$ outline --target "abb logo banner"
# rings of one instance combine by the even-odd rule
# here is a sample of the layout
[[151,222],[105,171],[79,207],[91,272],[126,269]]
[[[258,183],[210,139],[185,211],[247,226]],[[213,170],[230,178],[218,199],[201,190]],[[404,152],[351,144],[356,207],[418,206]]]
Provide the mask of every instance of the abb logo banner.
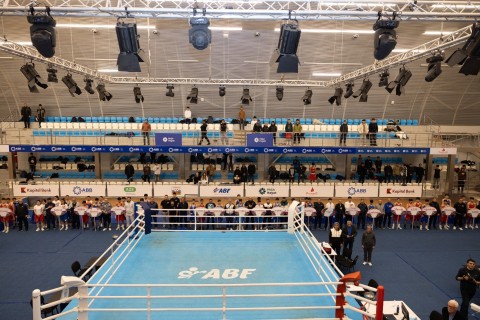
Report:
[[404,197],[421,197],[422,195],[422,186],[391,186],[381,185],[379,189],[379,197],[389,197],[393,198]]

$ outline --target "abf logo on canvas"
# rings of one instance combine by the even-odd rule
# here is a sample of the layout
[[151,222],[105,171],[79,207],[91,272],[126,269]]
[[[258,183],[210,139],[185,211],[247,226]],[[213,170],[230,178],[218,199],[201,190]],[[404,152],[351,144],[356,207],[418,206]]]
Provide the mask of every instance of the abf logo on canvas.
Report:
[[249,275],[256,271],[256,269],[220,269],[200,270],[196,267],[191,267],[187,270],[183,270],[178,273],[178,279],[189,279],[198,277],[201,279],[247,279]]

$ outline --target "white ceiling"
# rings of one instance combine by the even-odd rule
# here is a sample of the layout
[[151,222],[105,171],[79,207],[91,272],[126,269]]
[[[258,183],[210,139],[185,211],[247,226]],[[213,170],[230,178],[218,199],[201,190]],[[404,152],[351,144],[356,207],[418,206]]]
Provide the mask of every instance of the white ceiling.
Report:
[[[385,118],[422,119],[426,115],[441,124],[477,125],[480,119],[480,90],[479,77],[458,75],[459,68],[444,67],[441,76],[432,83],[425,82],[426,65],[424,59],[407,64],[414,75],[406,87],[406,94],[401,96],[389,95],[385,88],[378,88],[378,75],[369,77],[373,84],[367,104],[352,98],[343,101],[342,106],[332,106],[326,100],[333,94],[334,88],[313,88],[312,105],[304,107],[301,101],[305,88],[285,87],[283,101],[277,101],[274,87],[250,87],[250,94],[254,100],[246,109],[249,116],[266,117],[357,118],[372,117]],[[150,68],[142,63],[142,72],[136,76],[143,77],[235,79],[267,79],[278,80],[283,76],[267,63],[277,45],[279,33],[273,30],[281,24],[275,21],[211,20],[211,26],[242,27],[242,31],[212,31],[213,39],[209,48],[203,51],[196,51],[188,42],[188,21],[184,19],[136,19],[139,26],[155,26],[158,33],[154,34],[153,30],[139,29],[141,47],[147,52],[151,62]],[[40,103],[46,107],[48,115],[83,116],[117,115],[122,116],[182,116],[190,86],[175,86],[175,98],[165,97],[165,85],[140,85],[145,99],[143,105],[134,103],[133,85],[106,85],[107,90],[114,96],[110,102],[100,102],[96,95],[90,95],[85,91],[79,96],[71,97],[60,78],[66,73],[59,70],[59,83],[49,83],[49,87],[37,94],[29,93],[26,80],[19,70],[26,60],[0,52],[0,106],[3,116],[17,114],[25,102],[34,109]],[[312,72],[338,72],[343,74],[373,63],[373,34],[360,34],[356,39],[350,34],[340,32],[332,34],[302,33],[298,53],[301,63],[298,74],[284,74],[285,79],[304,79],[329,80],[334,77],[313,77]],[[60,57],[94,69],[115,69],[118,46],[114,29],[98,29],[93,33],[91,25],[115,24],[116,19],[100,18],[66,18],[56,17],[57,23],[86,24],[86,28],[58,28],[56,55]],[[243,87],[227,85],[225,97],[218,97],[218,86],[200,85],[199,90],[199,103],[191,106],[194,116],[233,117],[237,115]],[[469,23],[451,22],[426,22],[402,21],[397,31],[398,41],[397,48],[410,49],[437,37],[422,35],[426,31],[442,30],[451,31],[465,27]],[[24,17],[0,16],[2,34],[11,41],[29,41],[29,25]],[[302,21],[299,26],[304,29],[354,29],[371,30],[372,21]],[[35,68],[46,81],[47,75],[45,65],[37,63]],[[83,89],[83,77],[75,74],[74,78]],[[133,76],[119,71],[110,75],[119,76]],[[399,70],[390,70],[392,81]],[[356,81],[355,88],[359,88],[361,81]]]

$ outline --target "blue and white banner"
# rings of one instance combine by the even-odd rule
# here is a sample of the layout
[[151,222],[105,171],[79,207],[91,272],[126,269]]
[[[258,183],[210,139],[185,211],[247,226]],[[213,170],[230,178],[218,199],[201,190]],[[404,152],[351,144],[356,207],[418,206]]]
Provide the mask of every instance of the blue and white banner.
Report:
[[257,134],[247,134],[247,146],[250,147],[272,147],[273,145],[273,135],[270,133],[261,133]]
[[171,146],[173,147],[178,146],[182,146],[182,134],[180,133],[155,133],[155,141],[157,146]]
[[85,145],[81,146],[77,145],[60,145],[56,146],[48,145],[9,145],[7,149],[11,152],[59,152],[66,153],[75,152],[128,153],[150,152],[167,153],[257,153],[280,154],[377,154],[429,154],[430,148],[360,148],[348,147],[344,148],[336,147],[268,147],[218,146],[136,146],[119,146]]

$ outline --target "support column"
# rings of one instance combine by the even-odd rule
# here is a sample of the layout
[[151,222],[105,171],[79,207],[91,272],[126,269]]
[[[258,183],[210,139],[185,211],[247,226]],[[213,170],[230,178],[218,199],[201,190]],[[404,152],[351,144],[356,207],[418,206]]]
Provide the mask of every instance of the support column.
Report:
[[7,156],[7,160],[8,172],[9,179],[15,179],[16,177],[16,165],[14,160],[14,156],[15,157],[13,152],[9,152]]
[[346,154],[345,157],[345,176],[346,180],[350,180],[350,177],[352,173],[352,163],[353,155],[349,154]]
[[186,178],[186,171],[190,172],[191,169],[190,154],[189,154],[181,153],[183,154],[178,154],[178,158],[177,156],[179,168],[178,167],[179,179],[180,180],[184,181]]
[[454,172],[455,166],[455,161],[456,155],[448,155],[447,169],[446,182],[444,186],[444,193],[447,193],[451,195],[454,189],[455,185],[455,170]]
[[95,168],[95,178],[98,179],[102,179],[102,172],[101,163],[102,163],[101,159],[101,155],[99,152],[95,152],[94,154]]
[[433,163],[433,155],[428,154],[426,160],[426,171],[425,180],[428,181],[432,181],[433,177],[434,170]]

